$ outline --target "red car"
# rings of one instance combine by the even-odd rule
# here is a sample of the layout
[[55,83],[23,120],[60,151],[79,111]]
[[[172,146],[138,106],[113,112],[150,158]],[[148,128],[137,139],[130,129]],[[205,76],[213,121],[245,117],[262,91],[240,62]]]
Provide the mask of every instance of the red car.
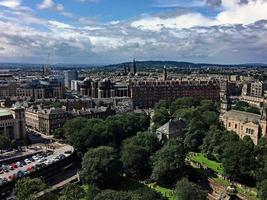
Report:
[[11,165],[14,169],[18,168],[17,164],[16,163],[12,163]]
[[11,175],[7,178],[11,181],[13,181],[16,177],[16,175],[14,173],[13,175]]
[[29,166],[28,168],[27,166],[27,171],[31,172],[32,170],[33,172],[34,168],[33,166]]

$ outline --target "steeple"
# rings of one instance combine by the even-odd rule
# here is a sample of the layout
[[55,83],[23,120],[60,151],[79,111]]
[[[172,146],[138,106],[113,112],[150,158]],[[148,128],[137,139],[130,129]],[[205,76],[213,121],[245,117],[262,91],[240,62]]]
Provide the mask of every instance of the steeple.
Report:
[[167,79],[167,70],[166,66],[164,66],[163,79],[165,82]]

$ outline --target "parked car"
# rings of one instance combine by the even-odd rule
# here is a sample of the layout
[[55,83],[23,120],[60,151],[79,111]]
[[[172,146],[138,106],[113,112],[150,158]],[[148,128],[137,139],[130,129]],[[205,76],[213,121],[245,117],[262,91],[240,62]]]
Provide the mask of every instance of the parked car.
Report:
[[11,181],[15,180],[16,176],[16,174],[12,174],[14,175],[9,175],[8,179]]
[[24,160],[22,161],[19,162],[24,166],[26,165],[26,163]]
[[25,159],[25,163],[28,164],[32,162],[28,159]]
[[14,169],[18,168],[17,164],[16,163],[12,163],[11,165],[13,168]]
[[27,171],[31,172],[32,171],[34,170],[34,166],[29,166],[28,168],[27,166]]
[[60,160],[65,159],[67,157],[63,154],[60,154],[59,156]]
[[16,165],[19,167],[23,167],[23,164],[21,162],[17,162]]
[[36,161],[38,160],[38,157],[37,156],[33,156],[32,159]]

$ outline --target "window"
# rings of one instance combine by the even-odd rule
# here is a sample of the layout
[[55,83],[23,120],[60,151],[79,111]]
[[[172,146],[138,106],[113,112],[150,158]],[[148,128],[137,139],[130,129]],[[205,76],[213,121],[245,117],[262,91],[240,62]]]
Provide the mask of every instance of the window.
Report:
[[231,127],[231,123],[229,122],[228,126]]
[[235,124],[235,129],[237,129],[237,124]]

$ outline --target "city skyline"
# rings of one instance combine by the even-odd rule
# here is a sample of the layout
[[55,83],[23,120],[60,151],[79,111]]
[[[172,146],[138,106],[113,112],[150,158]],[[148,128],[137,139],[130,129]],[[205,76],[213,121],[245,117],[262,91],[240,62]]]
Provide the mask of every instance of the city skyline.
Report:
[[[267,39],[267,1],[263,0],[164,0],[131,1],[115,0],[71,0],[67,1],[57,0],[0,0],[0,62],[57,63],[96,63],[103,64],[124,62],[136,58],[140,60],[171,60],[228,64],[233,63],[266,63]],[[49,60],[47,54],[51,55]]]

